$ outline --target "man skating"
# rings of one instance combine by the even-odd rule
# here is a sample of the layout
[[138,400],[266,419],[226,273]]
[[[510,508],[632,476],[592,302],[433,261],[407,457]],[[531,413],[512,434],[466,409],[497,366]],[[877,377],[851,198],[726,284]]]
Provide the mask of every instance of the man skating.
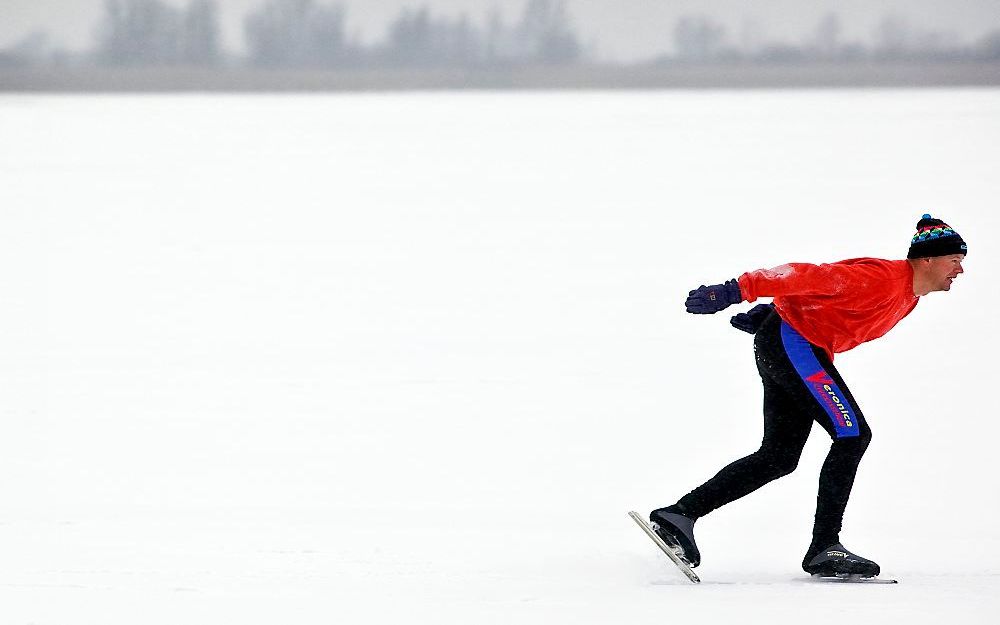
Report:
[[693,535],[695,520],[795,470],[813,421],[820,423],[833,440],[821,471],[812,541],[801,564],[807,573],[824,576],[845,575],[876,576],[881,571],[877,563],[849,552],[840,542],[842,519],[859,463],[871,439],[871,431],[855,399],[832,362],[835,354],[882,336],[915,308],[920,297],[934,291],[947,291],[960,273],[967,250],[964,240],[944,222],[925,214],[919,222],[905,261],[863,258],[819,265],[792,263],[771,269],[753,271],[719,285],[703,286],[690,292],[686,302],[687,312],[710,315],[742,301],[753,302],[761,297],[774,297],[773,302],[732,317],[733,326],[755,334],[754,351],[764,390],[764,435],[760,450],[727,466],[669,507],[654,510],[648,515],[658,536],[683,550],[682,558],[694,567],[700,563],[700,554]]

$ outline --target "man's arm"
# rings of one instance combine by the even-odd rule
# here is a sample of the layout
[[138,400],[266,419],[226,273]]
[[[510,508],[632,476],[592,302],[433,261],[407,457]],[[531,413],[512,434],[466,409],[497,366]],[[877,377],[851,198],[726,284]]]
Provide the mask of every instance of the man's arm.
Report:
[[870,280],[878,278],[876,268],[855,264],[826,264],[790,263],[770,269],[762,269],[745,273],[737,279],[733,279],[721,284],[700,287],[690,291],[685,303],[687,311],[696,314],[713,314],[741,301],[754,302],[760,297],[771,297],[791,295],[831,295],[864,287]]
[[789,263],[770,269],[762,269],[745,273],[739,277],[738,281],[741,293],[745,301],[754,302],[760,297],[771,297],[793,295],[834,295],[863,285],[870,277],[870,269],[862,265]]

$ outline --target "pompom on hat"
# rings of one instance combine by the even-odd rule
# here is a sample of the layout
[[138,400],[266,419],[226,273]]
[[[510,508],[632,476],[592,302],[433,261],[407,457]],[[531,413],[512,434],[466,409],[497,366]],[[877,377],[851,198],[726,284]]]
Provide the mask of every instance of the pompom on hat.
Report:
[[942,256],[957,254],[967,254],[967,244],[956,231],[940,219],[932,218],[930,214],[924,214],[917,224],[917,230],[912,239],[907,258],[912,259]]

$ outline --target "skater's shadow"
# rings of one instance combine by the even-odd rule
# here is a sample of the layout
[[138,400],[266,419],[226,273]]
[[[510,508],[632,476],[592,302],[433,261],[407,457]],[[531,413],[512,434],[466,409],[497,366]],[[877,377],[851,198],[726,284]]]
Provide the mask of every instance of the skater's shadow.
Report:
[[699,584],[694,584],[689,581],[683,580],[658,580],[656,581],[651,581],[649,585],[658,586],[699,586],[734,585],[738,584],[737,582],[721,581],[708,581],[702,580]]

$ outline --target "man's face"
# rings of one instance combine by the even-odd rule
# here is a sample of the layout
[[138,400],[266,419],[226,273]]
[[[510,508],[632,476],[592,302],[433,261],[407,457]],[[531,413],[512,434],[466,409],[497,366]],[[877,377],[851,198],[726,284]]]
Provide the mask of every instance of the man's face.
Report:
[[929,274],[932,279],[933,290],[942,291],[949,291],[952,283],[958,275],[964,272],[962,265],[965,255],[963,254],[952,255],[929,258]]

